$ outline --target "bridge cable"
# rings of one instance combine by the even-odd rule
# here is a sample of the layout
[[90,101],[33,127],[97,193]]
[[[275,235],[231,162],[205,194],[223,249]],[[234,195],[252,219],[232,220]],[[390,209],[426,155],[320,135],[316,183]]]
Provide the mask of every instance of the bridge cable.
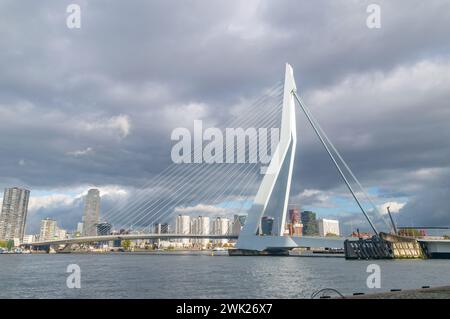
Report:
[[[136,197],[140,197],[145,196],[146,189],[151,183],[155,184],[160,181],[164,181],[168,182],[166,173],[172,171],[176,171],[179,165],[174,164],[169,166],[160,173],[155,177],[149,180],[145,185],[141,187]],[[280,90],[280,85],[278,84],[273,87],[269,89],[267,95],[260,98],[255,101],[250,109],[247,109],[249,113],[258,107],[263,102],[268,99],[272,95],[278,93]],[[118,210],[115,206],[105,213],[102,214],[107,217],[110,217],[110,213],[114,211],[114,210],[119,211],[122,209],[125,204],[130,204],[123,200],[123,205]],[[135,198],[135,202],[139,202],[139,198]]]
[[[200,189],[198,188],[202,185],[198,185],[193,189],[191,189],[191,192],[193,192],[195,190]],[[160,211],[162,210],[160,209],[167,207],[168,204],[164,204],[166,205],[161,208],[159,208],[159,211],[153,214],[152,217]],[[205,178],[206,176],[200,176],[196,179],[199,180],[201,180]],[[234,167],[232,165],[231,168],[226,172],[232,171]],[[232,179],[234,176],[238,171],[235,171],[237,172],[233,174],[230,179]],[[178,200],[178,201],[175,205],[179,204],[181,201],[182,200]],[[211,173],[208,174],[208,172],[205,174],[208,176],[211,176]],[[186,199],[187,196],[186,195],[182,198],[185,199]],[[239,145],[237,145],[237,149],[239,150]],[[254,147],[257,147],[255,143]],[[214,173],[215,173],[215,171],[211,172]],[[189,194],[191,194],[190,193],[186,193]],[[246,167],[245,169],[247,169]],[[159,207],[158,205],[157,207]]]
[[372,229],[377,236],[378,232],[369,216],[367,214],[354,192],[352,188],[339,165],[334,157],[330,151],[329,147],[325,142],[323,138],[312,120],[306,107],[302,102],[297,95],[295,91],[292,92],[300,107],[303,112],[306,116],[313,129],[327,152],[339,173],[341,177],[350,191],[357,204],[369,223]]
[[[145,207],[144,210],[146,210],[148,206],[147,204],[146,206],[143,207]],[[143,206],[142,204],[141,206]],[[162,204],[162,203],[161,202],[161,204]],[[157,205],[157,207],[158,207],[158,206]]]
[[308,111],[311,118],[314,122],[318,129],[321,133],[325,140],[332,149],[337,156],[340,161],[344,166],[359,188],[368,202],[370,203],[374,210],[381,218],[388,228],[389,228],[393,227],[387,222],[374,203],[367,192],[366,192],[364,188],[352,171],[346,162],[338,151],[334,145],[330,140],[327,135],[323,130],[318,122],[311,113],[307,110]]
[[[140,205],[142,206],[144,204],[141,203]],[[170,189],[170,184],[166,185],[169,186]],[[136,204],[132,204],[135,206],[136,206]],[[177,164],[177,166],[178,166],[178,165]],[[129,207],[128,208],[129,210]],[[111,216],[110,217],[111,219]]]

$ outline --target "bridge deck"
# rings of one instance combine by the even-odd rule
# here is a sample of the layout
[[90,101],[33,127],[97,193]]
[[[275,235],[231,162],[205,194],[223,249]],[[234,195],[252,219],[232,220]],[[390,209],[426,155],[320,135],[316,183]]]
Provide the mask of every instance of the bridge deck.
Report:
[[118,235],[91,236],[89,236],[70,238],[72,239],[55,240],[41,241],[29,244],[29,245],[34,246],[45,246],[50,245],[71,244],[80,243],[99,242],[119,240],[132,240],[155,239],[185,239],[183,238],[192,239],[236,239],[239,237],[235,235],[199,235],[177,234],[122,234]]
[[[95,242],[102,242],[118,240],[133,240],[156,239],[210,239],[214,240],[225,239],[234,240],[238,239],[238,235],[200,235],[178,234],[121,234],[119,235],[91,236],[77,237],[69,239],[57,240],[42,241],[29,244],[27,245],[34,246],[63,245],[66,244],[77,244]],[[294,241],[297,247],[309,247],[316,248],[320,247],[331,248],[343,248],[343,243],[346,238],[336,237],[309,237],[305,236],[303,237],[291,237]],[[272,236],[263,236],[267,238]]]

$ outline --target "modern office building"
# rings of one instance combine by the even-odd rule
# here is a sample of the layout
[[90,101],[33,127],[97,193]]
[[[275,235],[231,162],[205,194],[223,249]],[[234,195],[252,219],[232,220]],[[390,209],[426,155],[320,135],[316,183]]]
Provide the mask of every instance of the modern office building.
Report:
[[42,241],[53,240],[57,234],[58,227],[57,226],[57,222],[54,220],[49,218],[45,218],[47,219],[42,220],[41,219],[39,240]]
[[[99,236],[106,236],[111,234],[112,226],[111,224],[106,222],[104,222],[96,224],[96,234]],[[102,241],[97,243],[101,246],[114,246],[114,245],[113,241],[110,242],[106,241]]]
[[110,235],[112,227],[110,223],[104,222],[102,223],[96,224],[97,234],[97,235],[102,236]]
[[274,218],[269,216],[263,216],[261,219],[261,234],[264,235],[273,235],[273,230]]
[[162,223],[164,224],[158,223],[154,225],[154,233],[157,234],[168,234],[170,231],[170,225],[167,223]]
[[340,234],[339,226],[339,222],[338,220],[324,219],[319,219],[318,222],[318,227],[319,235],[322,236],[339,236]]
[[25,229],[28,206],[30,191],[16,187],[11,188],[6,188],[4,192],[2,209],[0,216],[0,240],[11,240],[15,238],[22,241]]
[[90,189],[86,197],[85,202],[84,215],[84,219],[83,234],[86,236],[93,236],[97,235],[97,231],[96,226],[99,222],[100,206],[100,193],[98,189]]
[[304,211],[302,212],[301,213],[301,222],[303,225],[303,235],[306,236],[315,236],[319,235],[317,227],[316,215],[317,214],[311,211]]
[[288,213],[289,218],[289,222],[293,224],[300,223],[301,221],[300,213],[298,209],[296,208],[291,208],[293,209],[289,209],[289,215]]

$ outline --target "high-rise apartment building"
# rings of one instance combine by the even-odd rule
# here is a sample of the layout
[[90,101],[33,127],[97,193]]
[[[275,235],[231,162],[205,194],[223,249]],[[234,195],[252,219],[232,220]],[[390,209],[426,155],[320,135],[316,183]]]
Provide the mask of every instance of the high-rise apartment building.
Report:
[[25,229],[28,205],[30,191],[16,187],[11,188],[6,188],[4,192],[2,209],[0,216],[0,240],[11,240],[15,238],[21,241],[23,238]]
[[[186,215],[178,215],[176,219],[175,233],[179,234],[191,234],[191,220],[190,216]],[[183,238],[182,240],[181,238],[181,242],[186,245],[191,241],[187,238]]]
[[110,235],[111,233],[112,226],[110,223],[104,222],[96,225],[97,231],[97,235],[102,236]]
[[[212,225],[212,234],[217,235],[226,235],[230,234],[231,236],[232,229],[231,224],[232,224],[230,219],[229,218],[221,217],[217,217],[213,220]],[[220,239],[222,240],[217,240],[216,243],[221,243],[223,244],[228,242],[228,240],[226,239]]]
[[[199,216],[192,219],[191,228],[191,233],[197,235],[209,235],[210,233],[210,218],[208,217],[203,216]],[[205,238],[200,238],[202,239],[198,239],[194,240],[194,243],[204,246],[208,245],[209,239]]]
[[214,235],[225,235],[230,233],[231,231],[231,227],[230,219],[223,217],[216,217],[213,221],[212,226],[212,230]]
[[273,235],[273,230],[274,218],[269,216],[263,216],[261,219],[261,234],[264,235]]
[[99,222],[100,208],[100,193],[98,189],[90,189],[87,195],[85,200],[84,217],[83,234],[86,236],[93,236],[97,235],[97,231],[96,226]]
[[54,220],[49,218],[45,218],[47,219],[41,220],[40,231],[39,240],[42,241],[53,240],[58,235],[57,232],[58,231],[57,222]]
[[210,221],[209,217],[201,216],[199,216],[192,219],[192,226],[191,230],[192,234],[201,235],[209,235],[210,229]]

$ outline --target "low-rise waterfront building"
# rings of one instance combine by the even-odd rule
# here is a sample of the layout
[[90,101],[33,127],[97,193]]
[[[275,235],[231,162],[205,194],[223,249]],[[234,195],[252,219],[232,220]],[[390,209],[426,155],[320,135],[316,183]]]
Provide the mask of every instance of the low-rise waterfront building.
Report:
[[100,223],[96,224],[97,231],[97,235],[102,236],[110,235],[111,233],[112,226],[110,223],[104,222],[102,223]]

